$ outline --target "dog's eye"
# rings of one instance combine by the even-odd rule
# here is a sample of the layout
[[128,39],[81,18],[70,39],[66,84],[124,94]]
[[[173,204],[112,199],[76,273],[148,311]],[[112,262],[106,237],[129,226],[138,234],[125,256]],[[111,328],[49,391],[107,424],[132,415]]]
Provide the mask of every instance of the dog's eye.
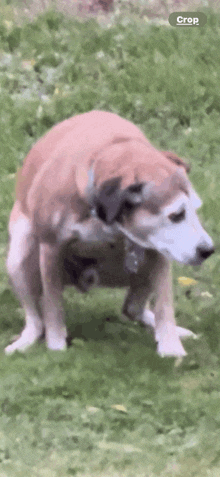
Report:
[[169,215],[169,219],[174,223],[178,223],[184,220],[185,219],[185,215],[186,215],[185,209],[184,208],[181,212],[177,213],[173,213]]

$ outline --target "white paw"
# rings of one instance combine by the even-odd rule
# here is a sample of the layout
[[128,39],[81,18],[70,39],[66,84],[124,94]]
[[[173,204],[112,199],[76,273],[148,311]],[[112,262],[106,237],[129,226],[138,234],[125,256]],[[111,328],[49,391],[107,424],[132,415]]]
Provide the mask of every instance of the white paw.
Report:
[[37,329],[34,327],[26,327],[21,334],[21,336],[11,344],[6,347],[5,349],[5,353],[7,354],[11,354],[16,351],[24,352],[25,351],[35,342],[36,342],[38,338],[42,335],[43,330],[43,326]]
[[149,309],[145,309],[141,319],[141,322],[145,325],[150,326],[155,329],[155,317],[154,313],[150,310]]
[[[151,326],[154,330],[155,328],[155,317],[154,313],[150,310],[149,309],[145,309],[142,317],[141,322],[146,325]],[[177,326],[176,327],[176,331],[179,338],[183,339],[188,338],[197,339],[198,337],[196,334],[189,330],[188,329]]]
[[60,333],[55,332],[50,330],[46,335],[46,339],[47,347],[52,350],[63,351],[64,351],[67,349],[66,338],[66,330],[64,330]]
[[162,357],[177,357],[179,358],[185,356],[187,354],[183,347],[181,342],[177,333],[176,327],[171,324],[167,324],[165,323],[157,330],[155,338],[157,342],[157,350],[158,354]]
[[182,345],[181,341],[177,339],[173,339],[169,338],[170,339],[164,339],[158,342],[157,347],[157,353],[162,357],[173,357],[180,358],[186,356],[187,354]]
[[176,330],[178,335],[181,339],[190,338],[194,339],[198,339],[198,336],[196,334],[189,330],[188,329],[177,326],[176,325]]

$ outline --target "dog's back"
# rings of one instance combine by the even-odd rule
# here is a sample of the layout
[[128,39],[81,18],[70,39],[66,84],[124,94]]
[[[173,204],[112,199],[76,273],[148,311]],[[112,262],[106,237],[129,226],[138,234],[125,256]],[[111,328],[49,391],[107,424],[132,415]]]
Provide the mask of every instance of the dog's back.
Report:
[[22,169],[18,173],[16,192],[16,196],[26,211],[26,199],[36,174],[39,174],[41,169],[45,163],[57,158],[61,161],[63,166],[66,159],[71,157],[71,162],[80,165],[87,165],[93,154],[113,141],[117,141],[134,138],[149,143],[144,135],[135,125],[124,119],[112,113],[94,110],[90,112],[72,117],[54,126],[45,136],[38,140],[29,153],[24,161]]

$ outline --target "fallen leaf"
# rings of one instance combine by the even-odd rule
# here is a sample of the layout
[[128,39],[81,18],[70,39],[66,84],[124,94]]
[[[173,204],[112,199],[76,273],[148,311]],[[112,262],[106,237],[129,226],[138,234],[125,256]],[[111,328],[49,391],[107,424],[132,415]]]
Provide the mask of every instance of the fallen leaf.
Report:
[[204,297],[212,298],[214,296],[207,291],[204,292],[201,292],[201,296]]
[[185,286],[194,285],[198,283],[197,281],[191,278],[187,277],[178,277],[178,281],[180,285],[181,284],[183,286]]
[[90,406],[86,406],[86,410],[90,413],[93,414],[97,413],[100,409],[96,407]]
[[127,413],[128,412],[126,408],[122,405],[118,404],[114,405],[111,405],[111,409],[112,408],[118,411]]

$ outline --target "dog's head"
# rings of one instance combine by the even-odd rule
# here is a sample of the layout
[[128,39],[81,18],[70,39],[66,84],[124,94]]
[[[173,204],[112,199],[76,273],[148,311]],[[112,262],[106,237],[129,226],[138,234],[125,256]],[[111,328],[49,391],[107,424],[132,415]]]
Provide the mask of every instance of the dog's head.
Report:
[[[115,177],[104,182],[93,197],[93,206],[98,217],[107,224],[118,225],[120,230],[124,230],[128,237],[147,248],[155,249],[169,259],[177,261],[184,264],[199,265],[214,252],[212,240],[203,228],[195,211],[203,204],[187,178],[186,172],[190,168],[174,154],[164,152],[163,155],[178,166],[173,174],[169,175],[158,185],[151,181],[136,181],[125,188],[121,187],[122,177]],[[145,178],[144,171],[141,177]]]

